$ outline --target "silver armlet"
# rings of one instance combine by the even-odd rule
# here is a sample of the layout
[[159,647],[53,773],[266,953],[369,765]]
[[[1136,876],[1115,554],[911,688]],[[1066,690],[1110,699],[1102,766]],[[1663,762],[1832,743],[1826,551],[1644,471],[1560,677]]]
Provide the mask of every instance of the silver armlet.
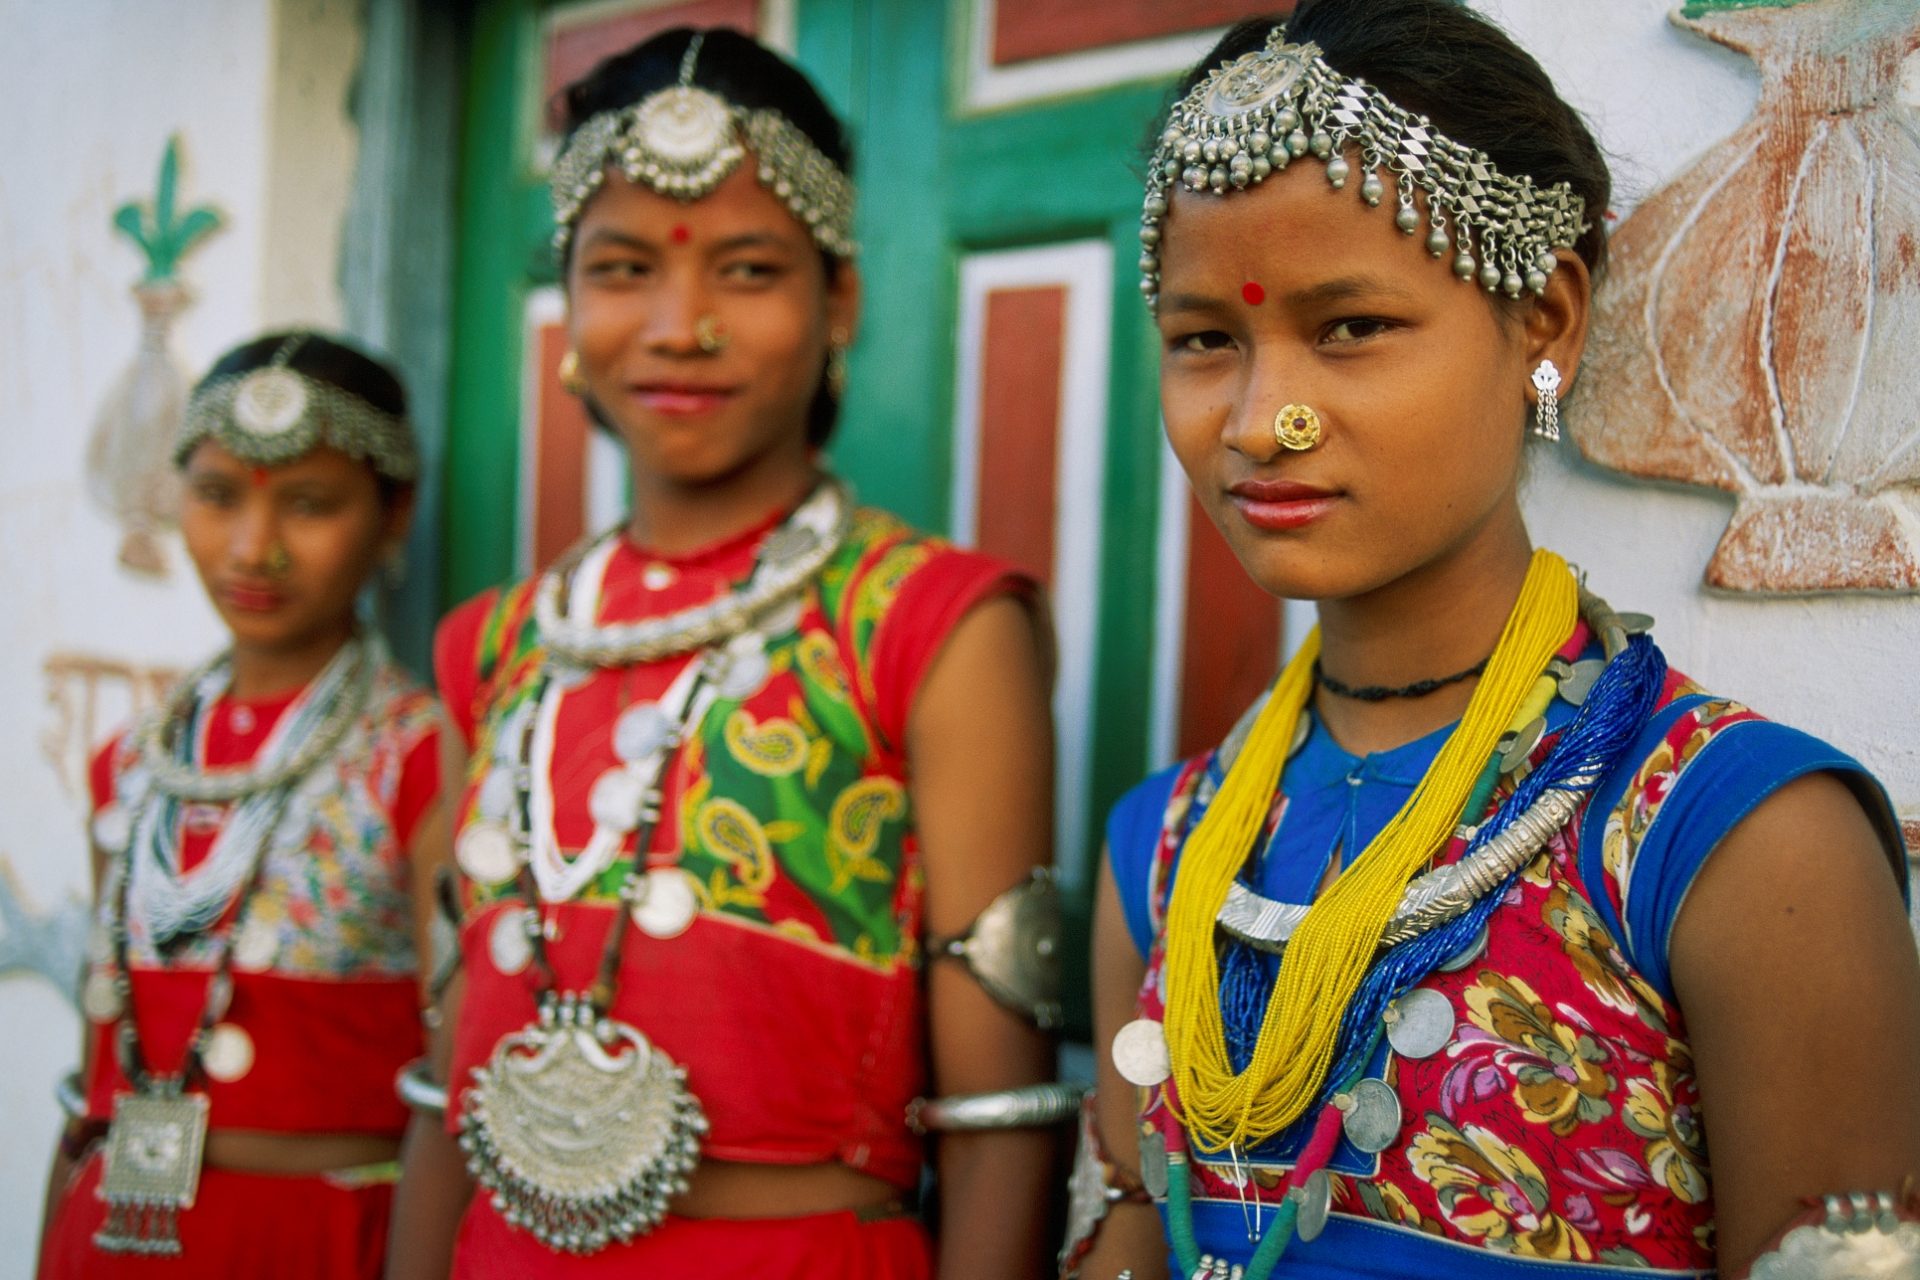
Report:
[[1046,1127],[1066,1121],[1078,1113],[1082,1091],[1079,1087],[1060,1083],[1047,1083],[987,1092],[914,1100],[907,1108],[907,1125],[914,1133],[924,1135],[930,1132],[969,1132]]
[[928,941],[928,957],[960,959],[986,991],[1000,1004],[1026,1017],[1042,1030],[1056,1029],[1062,1022],[1059,948],[1062,916],[1058,891],[1049,868],[1036,868],[1029,879],[997,896],[960,935]]
[[1814,1213],[1822,1214],[1817,1221],[1806,1221],[1786,1232],[1777,1248],[1756,1258],[1748,1273],[1748,1280],[1876,1280],[1920,1276],[1920,1223],[1902,1209],[1900,1198],[1892,1192],[1826,1195]]
[[86,1099],[82,1086],[80,1072],[76,1070],[61,1077],[56,1083],[54,1091],[56,1100],[63,1114],[70,1120],[84,1119],[86,1115]]
[[405,1065],[397,1075],[395,1085],[397,1095],[404,1104],[418,1112],[431,1115],[444,1115],[449,1100],[446,1086],[434,1080],[430,1073],[430,1065],[424,1057]]

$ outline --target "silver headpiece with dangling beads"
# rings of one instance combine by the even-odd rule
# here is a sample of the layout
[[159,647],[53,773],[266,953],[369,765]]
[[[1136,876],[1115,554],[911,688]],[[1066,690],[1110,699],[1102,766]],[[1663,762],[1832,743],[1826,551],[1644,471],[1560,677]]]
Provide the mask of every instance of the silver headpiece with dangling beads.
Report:
[[354,393],[291,368],[290,361],[310,335],[296,332],[285,340],[265,367],[211,379],[196,389],[188,404],[174,451],[175,465],[183,468],[199,443],[211,438],[249,465],[276,466],[291,462],[324,444],[368,463],[379,475],[400,483],[413,483],[419,472],[418,448],[407,419],[380,409]]
[[654,92],[631,107],[594,114],[578,128],[553,167],[550,189],[556,227],[554,239],[555,254],[563,259],[585,203],[603,184],[607,168],[614,165],[631,181],[687,203],[712,193],[752,150],[759,182],[776,196],[809,231],[819,248],[836,257],[851,258],[857,249],[853,236],[854,191],[851,179],[785,116],[771,109],[746,109],[691,83],[704,32],[690,42],[675,86]]
[[1427,249],[1437,259],[1452,251],[1455,274],[1517,299],[1525,289],[1539,295],[1556,263],[1553,250],[1572,247],[1586,228],[1584,202],[1565,182],[1545,187],[1500,173],[1485,153],[1453,141],[1434,129],[1426,117],[1406,112],[1363,81],[1346,77],[1325,63],[1316,44],[1287,44],[1284,28],[1275,28],[1265,45],[1215,69],[1172,109],[1150,165],[1142,222],[1141,289],[1150,308],[1157,307],[1160,269],[1159,248],[1172,188],[1216,195],[1247,188],[1309,154],[1324,162],[1330,185],[1341,189],[1350,175],[1349,149],[1359,152],[1362,199],[1372,207],[1387,195],[1379,170],[1391,174],[1397,203],[1396,226],[1411,236],[1422,225],[1415,192],[1426,199]]

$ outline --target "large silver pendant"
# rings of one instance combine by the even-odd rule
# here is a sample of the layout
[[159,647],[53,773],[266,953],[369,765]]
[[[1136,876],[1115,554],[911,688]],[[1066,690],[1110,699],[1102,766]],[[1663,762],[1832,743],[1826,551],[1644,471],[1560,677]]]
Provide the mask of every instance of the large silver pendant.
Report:
[[92,1241],[101,1252],[179,1256],[178,1211],[191,1207],[196,1197],[208,1120],[208,1099],[205,1094],[116,1094],[107,1139],[105,1170],[97,1193],[107,1206],[107,1216]]
[[472,1172],[505,1220],[558,1251],[585,1255],[652,1230],[665,1216],[669,1199],[685,1190],[708,1125],[700,1105],[685,1084],[685,1072],[634,1027],[605,1019],[595,1024],[586,1006],[564,1004],[543,1010],[540,1021],[501,1041],[476,1075],[463,1106],[460,1141]]

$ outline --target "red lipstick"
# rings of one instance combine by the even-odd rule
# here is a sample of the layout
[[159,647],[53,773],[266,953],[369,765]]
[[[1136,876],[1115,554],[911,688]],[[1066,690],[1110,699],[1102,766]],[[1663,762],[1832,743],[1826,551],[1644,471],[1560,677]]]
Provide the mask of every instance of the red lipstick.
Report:
[[229,582],[220,589],[220,597],[231,609],[246,613],[272,613],[281,608],[285,602],[284,596],[277,590],[271,587],[242,583]]
[[633,384],[631,394],[646,410],[665,416],[697,416],[715,411],[735,393],[735,387],[675,380],[663,380]]
[[1228,491],[1243,519],[1256,528],[1269,531],[1285,531],[1301,528],[1320,518],[1339,500],[1340,494],[1298,482],[1281,480],[1245,480],[1232,485]]

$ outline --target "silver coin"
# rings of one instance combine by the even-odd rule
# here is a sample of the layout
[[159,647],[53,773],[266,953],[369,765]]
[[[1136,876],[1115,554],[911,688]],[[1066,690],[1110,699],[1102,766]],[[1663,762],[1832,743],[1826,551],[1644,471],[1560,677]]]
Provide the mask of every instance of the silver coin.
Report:
[[1163,1083],[1171,1074],[1170,1053],[1162,1024],[1154,1019],[1143,1018],[1130,1021],[1115,1034],[1111,1049],[1114,1065],[1123,1078],[1138,1087],[1151,1088]]
[[1520,729],[1503,751],[1500,761],[1500,767],[1503,773],[1512,773],[1526,762],[1545,734],[1546,723],[1543,717],[1537,717]]
[[1156,1130],[1142,1136],[1139,1143],[1140,1173],[1142,1184],[1150,1196],[1157,1200],[1167,1198],[1169,1183],[1169,1165],[1164,1135]]
[[88,1018],[97,1023],[109,1023],[119,1018],[124,1010],[124,1003],[118,982],[112,972],[104,969],[95,969],[89,974],[82,992],[82,1009]]
[[1630,635],[1651,632],[1656,622],[1652,615],[1640,612],[1620,612],[1615,615],[1620,626]]
[[116,801],[107,805],[98,811],[92,820],[91,831],[94,844],[104,852],[117,854],[125,852],[131,841],[132,825],[127,809]]
[[279,934],[274,924],[263,917],[250,915],[241,925],[233,945],[233,961],[236,968],[245,971],[262,971],[271,967],[279,949]]
[[498,822],[506,822],[514,809],[519,796],[509,767],[498,766],[490,770],[482,782],[476,800],[477,811],[483,816]]
[[1310,1242],[1323,1233],[1330,1213],[1331,1191],[1331,1175],[1323,1168],[1312,1173],[1301,1187],[1289,1193],[1296,1198],[1297,1208],[1294,1233],[1302,1242]]
[[255,1048],[250,1035],[242,1028],[232,1023],[223,1022],[212,1028],[201,1057],[203,1067],[209,1077],[218,1082],[229,1083],[239,1080],[250,1071],[255,1059]]
[[1458,972],[1470,966],[1483,955],[1487,947],[1489,932],[1487,925],[1483,924],[1472,940],[1460,950],[1437,966],[1441,972]]
[[722,669],[714,680],[720,696],[731,701],[740,701],[750,697],[764,685],[770,673],[770,663],[758,636],[753,636],[751,646],[744,645],[737,641],[728,648]]
[[503,909],[496,915],[489,933],[489,956],[494,966],[500,973],[511,976],[522,972],[532,960],[532,945],[528,929],[529,913],[524,907],[510,906]]
[[1451,1041],[1456,1023],[1453,1006],[1446,996],[1429,988],[1415,988],[1396,1000],[1388,1011],[1387,1038],[1394,1052],[1408,1059],[1425,1059],[1440,1051]]
[[1402,1125],[1402,1113],[1398,1098],[1393,1089],[1380,1079],[1369,1077],[1358,1082],[1349,1094],[1351,1104],[1344,1112],[1343,1125],[1348,1140],[1357,1148],[1368,1153],[1378,1153],[1390,1147],[1397,1141]]
[[1571,666],[1567,675],[1559,681],[1558,694],[1570,704],[1576,706],[1584,705],[1595,683],[1607,665],[1603,659],[1586,659]]
[[670,939],[684,933],[698,916],[700,907],[699,899],[688,876],[677,868],[656,868],[645,875],[643,890],[631,904],[630,913],[635,925],[643,932],[657,939]]
[[462,830],[456,842],[456,861],[464,873],[477,884],[487,886],[500,884],[512,878],[519,866],[520,856],[517,844],[508,830],[497,822],[483,820],[471,824]]
[[625,768],[615,768],[602,773],[592,786],[589,793],[589,812],[596,825],[620,833],[630,833],[638,827],[646,793],[646,783]]
[[615,724],[613,735],[615,754],[624,762],[632,763],[649,757],[671,744],[675,735],[675,725],[655,702],[634,704],[622,712]]

